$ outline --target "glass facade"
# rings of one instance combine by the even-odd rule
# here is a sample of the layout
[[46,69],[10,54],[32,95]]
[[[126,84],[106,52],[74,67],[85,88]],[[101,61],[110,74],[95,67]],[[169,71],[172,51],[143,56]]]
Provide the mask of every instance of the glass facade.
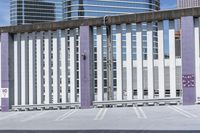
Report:
[[[124,100],[127,100],[127,73],[127,66],[125,65],[128,61],[127,56],[127,50],[128,52],[127,45],[129,44],[127,41],[127,33],[130,29],[131,35],[131,46],[132,60],[135,64],[138,58],[137,53],[137,44],[139,40],[137,38],[137,32],[140,31],[142,36],[141,40],[142,46],[142,55],[143,61],[147,61],[148,59],[148,54],[147,56],[148,51],[147,44],[147,38],[148,24],[152,24],[152,28],[153,50],[153,58],[154,60],[158,60],[158,26],[157,21],[150,23],[144,22],[140,24],[134,23],[130,24],[112,25],[111,26],[111,40],[112,46],[113,62],[113,92],[114,96],[112,100],[116,100],[117,96],[116,92],[117,88],[117,64],[119,63],[117,60],[117,41],[118,41],[116,37],[117,31],[117,27],[118,27],[121,33],[121,46],[122,54],[121,52],[122,64],[122,80]],[[99,28],[100,31],[102,36],[101,40],[102,44],[103,67],[103,82],[104,96],[104,100],[109,100],[107,99],[108,85],[108,71],[107,64],[108,60],[107,41],[106,26],[96,27],[97,26],[93,27],[93,31],[94,63],[94,84],[95,96],[95,100],[97,100],[98,77],[98,72],[99,70],[97,66],[98,61],[97,56],[97,29]],[[144,93],[146,97],[147,95],[147,80],[148,82],[147,75],[147,67],[144,67],[143,70],[144,77],[143,79]],[[133,81],[133,88],[134,92],[133,97],[136,98],[137,94],[137,78],[138,77],[134,76]],[[137,68],[133,66],[133,75],[137,75]],[[155,72],[157,68],[155,66]]]
[[124,14],[136,12],[141,12],[159,10],[160,8],[160,0],[63,0],[63,18],[66,20],[76,19],[83,18],[90,18],[104,16],[108,15],[110,16],[120,14]]
[[[126,0],[122,1],[116,0],[96,0],[92,1],[86,0],[72,0],[74,1],[69,0],[65,0],[64,5],[64,12],[64,19],[69,20],[73,19],[88,18],[113,15],[130,13],[137,12],[141,12],[159,10],[160,3],[159,0]],[[127,41],[127,33],[130,29],[131,35],[131,46],[132,60],[134,63],[138,59],[137,54],[137,34],[136,36],[137,31],[141,31],[142,41],[142,57],[144,61],[147,61],[147,37],[148,23],[144,22],[140,24],[133,23],[129,25],[125,24],[117,25],[111,25],[111,36],[112,50],[113,60],[112,64],[113,68],[112,71],[113,71],[112,75],[113,80],[112,85],[113,96],[112,100],[116,100],[116,90],[120,88],[117,87],[117,64],[120,62],[117,62],[117,40],[116,36],[117,26],[121,32],[121,44],[122,56],[121,54],[122,60],[122,75],[123,79],[122,83],[123,87],[123,99],[127,101],[127,87],[126,83],[127,81],[126,77],[128,76],[126,65],[123,64],[127,61],[127,50],[128,52],[127,45],[129,44]],[[103,89],[104,93],[103,94],[104,100],[109,100],[107,99],[108,91],[108,71],[107,64],[108,60],[107,41],[106,28],[106,26],[99,27],[101,31],[102,36],[102,40],[103,71]],[[94,80],[95,100],[97,100],[98,77],[97,58],[98,55],[97,50],[97,31],[98,27],[94,27],[93,30],[94,57]],[[157,34],[158,28],[157,21],[151,23],[153,27],[152,26],[153,36],[153,57],[156,61],[158,58],[158,32]],[[147,96],[147,68],[143,68],[143,73],[145,78],[143,79],[144,93]],[[137,98],[137,79],[135,76],[133,80],[134,86],[133,85],[134,92],[133,98]],[[137,76],[137,68],[133,67],[133,74]],[[79,4],[79,8],[77,7]]]
[[27,24],[32,23],[42,22],[51,21],[55,21],[62,20],[62,1],[60,0],[11,0],[10,3],[10,21],[11,25]]

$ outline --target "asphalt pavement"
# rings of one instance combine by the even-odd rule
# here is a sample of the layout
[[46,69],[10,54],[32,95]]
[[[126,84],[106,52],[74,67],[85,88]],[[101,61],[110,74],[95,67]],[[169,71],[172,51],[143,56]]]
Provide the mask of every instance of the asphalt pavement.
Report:
[[165,106],[143,107],[137,107],[115,108],[100,108],[88,109],[80,110],[82,109],[60,110],[32,111],[20,112],[8,112],[6,113],[0,112],[0,131],[4,131],[4,133],[9,130],[15,131],[26,130],[47,130],[54,131],[52,130],[67,131],[90,131],[94,130],[97,131],[101,131],[106,130],[111,132],[112,130],[125,131],[133,130],[136,131],[148,131],[152,130],[157,131],[166,131],[170,130],[173,131],[177,130],[184,131],[195,131],[200,130],[200,105],[195,105],[193,106]]

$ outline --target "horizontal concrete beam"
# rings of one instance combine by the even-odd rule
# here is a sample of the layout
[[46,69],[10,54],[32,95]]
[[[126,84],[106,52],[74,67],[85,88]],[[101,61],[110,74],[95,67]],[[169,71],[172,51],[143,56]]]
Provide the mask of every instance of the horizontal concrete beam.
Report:
[[[196,7],[194,8],[190,8],[171,10],[156,11],[145,13],[140,13],[123,15],[115,16],[108,16],[107,18],[106,25],[118,24],[127,23],[133,23],[146,22],[167,20],[178,19],[184,16],[189,16],[200,17],[200,7]],[[34,24],[22,25],[14,26],[0,27],[0,33],[7,33],[5,32],[12,33],[20,33],[38,31],[44,31],[61,29],[74,28],[76,28],[82,26],[99,26],[104,25],[104,17],[102,17],[98,18],[87,19],[75,20],[66,21],[52,22],[38,23]]]
[[131,104],[146,103],[162,103],[160,102],[167,103],[175,103],[173,102],[179,103],[181,102],[181,98],[165,98],[161,99],[159,98],[157,99],[152,99],[140,100],[134,99],[136,100],[129,100],[115,101],[116,100],[112,101],[106,101],[100,102],[94,101],[93,104],[94,106],[99,105],[110,105],[125,104]]

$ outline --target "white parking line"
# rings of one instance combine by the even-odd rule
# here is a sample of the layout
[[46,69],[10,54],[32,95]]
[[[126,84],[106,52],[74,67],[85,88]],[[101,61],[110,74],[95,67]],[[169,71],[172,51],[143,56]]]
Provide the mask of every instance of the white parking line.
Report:
[[108,109],[107,108],[105,109],[104,110],[99,120],[102,120],[105,116],[106,113]]
[[139,112],[137,108],[135,106],[134,108],[135,112],[137,116],[137,118],[139,118],[140,120],[141,117]]
[[134,107],[134,109],[138,119],[147,119],[147,117],[144,111],[141,107],[137,108],[139,107]]
[[60,121],[61,121],[69,117],[73,114],[79,110],[74,110],[72,111],[59,120]]
[[173,107],[185,113],[186,114],[190,115],[192,117],[197,118],[198,116],[189,112],[182,109],[176,106]]
[[97,114],[94,120],[102,120],[104,117],[107,111],[107,108],[101,108]]
[[4,120],[14,116],[16,116],[20,114],[22,114],[22,112],[19,112],[10,114],[5,113],[6,116],[2,117],[0,117],[0,120]]
[[101,113],[103,110],[103,108],[101,108],[97,114],[94,120],[97,120],[101,114]]
[[68,111],[62,115],[58,117],[57,118],[55,121],[58,121],[67,115],[74,110],[70,110]]
[[144,111],[140,106],[139,109],[144,119],[147,119],[147,117]]
[[198,117],[184,110],[174,106],[168,106],[169,108],[175,111],[184,116],[188,118],[195,118]]
[[31,116],[31,117],[26,118],[20,121],[22,122],[26,122],[32,120],[45,114],[49,112],[50,111],[43,111],[41,112],[36,114]]

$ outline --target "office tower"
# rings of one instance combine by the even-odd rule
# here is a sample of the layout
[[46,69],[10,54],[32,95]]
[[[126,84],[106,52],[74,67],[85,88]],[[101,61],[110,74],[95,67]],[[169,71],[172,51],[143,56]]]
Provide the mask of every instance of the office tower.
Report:
[[13,25],[27,24],[41,22],[51,21],[55,21],[62,20],[62,1],[60,0],[11,0],[10,3],[10,24]]
[[125,14],[129,13],[138,12],[152,11],[161,9],[160,8],[160,0],[120,0],[122,1],[114,0],[108,0],[104,1],[96,0],[63,0],[63,18],[66,20],[76,19],[83,18],[91,18],[109,15]]
[[200,5],[200,0],[177,0],[177,8],[182,8],[195,7]]

